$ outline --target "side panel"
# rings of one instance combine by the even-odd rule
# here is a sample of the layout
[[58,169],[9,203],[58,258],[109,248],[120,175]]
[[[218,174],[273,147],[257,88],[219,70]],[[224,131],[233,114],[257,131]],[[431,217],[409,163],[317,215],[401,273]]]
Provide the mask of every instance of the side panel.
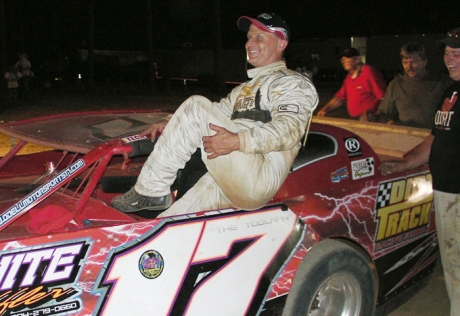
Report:
[[378,272],[379,286],[378,305],[384,303],[430,272],[438,256],[437,242],[432,201],[431,174],[427,172],[408,174],[404,177],[396,178],[382,178],[377,181],[368,181],[361,190],[332,190],[327,192],[319,193],[307,198],[307,209],[300,211],[293,209],[321,239],[326,238],[344,238],[352,241],[365,250],[374,261]]
[[204,310],[211,314],[219,314],[223,309],[234,315],[256,314],[262,307],[272,282],[280,272],[281,268],[294,252],[293,247],[297,246],[303,235],[304,228],[292,211],[284,211],[278,206],[263,211],[218,213],[206,218],[201,217],[178,220],[155,220],[148,222],[58,234],[0,245],[3,250],[0,257],[0,314],[5,315],[57,315],[62,314],[95,315],[113,315],[125,312],[134,315],[159,315],[176,314],[201,315]]

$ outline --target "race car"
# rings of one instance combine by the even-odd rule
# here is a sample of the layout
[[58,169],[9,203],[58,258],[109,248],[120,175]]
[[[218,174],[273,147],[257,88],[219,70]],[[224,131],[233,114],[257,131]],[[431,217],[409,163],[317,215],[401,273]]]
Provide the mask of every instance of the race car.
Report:
[[[259,210],[229,209],[208,210],[171,217],[157,217],[158,213],[148,211],[126,214],[111,207],[112,198],[125,192],[134,184],[144,162],[156,144],[137,135],[170,113],[159,111],[102,111],[64,114],[1,124],[0,133],[10,136],[14,145],[0,161],[0,315],[282,315],[384,315],[396,307],[402,299],[426,283],[436,264],[438,253],[432,198],[431,175],[426,165],[407,173],[382,176],[377,169],[383,159],[396,159],[423,139],[429,131],[328,118],[314,118],[287,179],[271,202]],[[179,173],[172,189],[177,200],[207,171],[197,152]],[[44,146],[43,150],[24,155],[23,148],[29,144]]]

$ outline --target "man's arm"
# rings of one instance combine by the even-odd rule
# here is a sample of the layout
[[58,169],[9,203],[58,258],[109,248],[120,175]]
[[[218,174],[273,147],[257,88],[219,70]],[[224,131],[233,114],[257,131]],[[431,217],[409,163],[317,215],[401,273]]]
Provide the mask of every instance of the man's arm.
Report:
[[379,111],[376,114],[376,122],[380,123],[389,124],[394,124],[394,120],[389,118],[386,114]]
[[387,87],[387,86],[384,79],[382,74],[379,70],[374,67],[371,66],[370,70],[370,78],[369,78],[372,88],[373,93],[377,101],[375,102],[379,102],[384,98]]
[[363,75],[366,81],[369,83],[370,89],[368,92],[372,94],[373,98],[369,98],[369,106],[367,110],[360,116],[360,121],[376,121],[375,113],[377,112],[380,104],[384,97],[385,93],[387,87],[385,82],[383,76],[379,70],[372,66],[368,65],[364,65]]
[[376,121],[380,123],[384,123],[393,124],[395,117],[398,113],[395,103],[395,96],[396,90],[395,79],[393,79],[388,86],[383,99],[380,103],[376,117]]
[[387,175],[392,174],[396,172],[401,172],[413,169],[418,167],[426,163],[428,163],[431,150],[431,146],[435,137],[431,133],[428,137],[423,140],[420,144],[415,147],[405,155],[403,159],[398,161],[389,161],[385,162],[380,165],[379,169],[383,175]]
[[140,137],[150,135],[152,142],[162,133],[170,119],[172,115],[168,115],[166,118],[159,121],[153,124],[146,130],[140,133],[139,134]]
[[333,97],[317,114],[317,116],[322,116],[320,117],[326,116],[326,114],[336,109],[342,105],[343,103],[344,102],[335,97]]

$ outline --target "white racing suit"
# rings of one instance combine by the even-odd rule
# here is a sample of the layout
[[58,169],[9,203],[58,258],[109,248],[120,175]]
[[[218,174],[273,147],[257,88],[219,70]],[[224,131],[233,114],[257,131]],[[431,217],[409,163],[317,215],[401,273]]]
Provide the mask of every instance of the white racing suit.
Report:
[[[233,89],[231,93],[219,102],[212,102],[204,97],[192,96],[183,103],[171,118],[146,162],[135,186],[135,190],[140,194],[148,196],[163,196],[169,194],[178,170],[183,168],[197,148],[201,148],[201,155],[208,171],[186,194],[160,215],[161,217],[229,207],[239,208],[248,210],[260,208],[271,200],[285,180],[301,145],[301,141],[311,116],[318,103],[318,95],[310,80],[294,71],[287,69],[285,63],[281,61],[266,66],[248,70],[249,81]],[[223,127],[239,136],[240,146],[239,150],[213,159],[207,159],[203,146],[202,137],[216,134],[209,126],[210,123]],[[241,114],[235,119],[231,120],[233,112],[256,111],[256,96],[258,89],[260,94],[260,110],[265,114],[270,113],[267,122],[244,118],[245,113]]]

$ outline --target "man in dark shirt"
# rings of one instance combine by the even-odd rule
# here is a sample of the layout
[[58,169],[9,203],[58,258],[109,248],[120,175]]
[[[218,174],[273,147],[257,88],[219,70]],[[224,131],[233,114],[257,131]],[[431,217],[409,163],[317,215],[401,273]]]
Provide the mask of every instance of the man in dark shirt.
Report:
[[384,175],[391,174],[412,169],[428,162],[433,178],[434,201],[438,239],[446,286],[451,305],[451,316],[460,315],[460,164],[458,160],[460,156],[460,144],[459,140],[460,130],[460,27],[448,33],[448,37],[437,42],[438,46],[444,47],[444,61],[450,76],[455,81],[443,94],[436,112],[432,132],[425,140],[405,155],[404,160],[384,162],[379,168]]
[[435,111],[442,94],[452,81],[448,76],[443,73],[435,73],[428,70],[427,67],[428,62],[424,46],[416,42],[411,42],[404,45],[401,49],[400,54],[402,65],[404,69],[404,74],[396,76],[390,83],[386,91],[384,98],[380,104],[379,109],[378,122],[394,123],[402,125],[423,128],[432,128]]

